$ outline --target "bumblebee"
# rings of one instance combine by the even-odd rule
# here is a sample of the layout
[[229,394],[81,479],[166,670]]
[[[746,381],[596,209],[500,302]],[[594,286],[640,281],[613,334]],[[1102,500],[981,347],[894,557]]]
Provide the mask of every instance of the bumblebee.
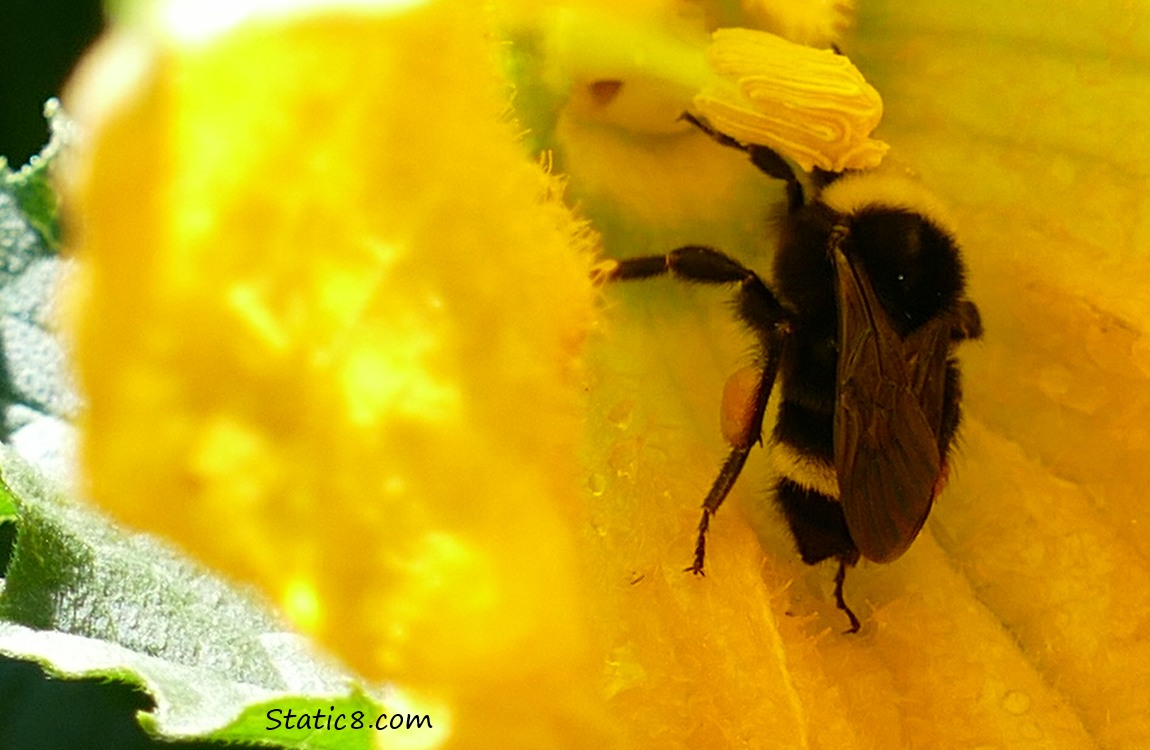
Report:
[[965,272],[958,245],[940,204],[911,178],[881,170],[838,173],[815,169],[810,175],[810,196],[786,160],[767,147],[736,141],[689,114],[683,117],[722,145],[742,150],[763,173],[786,182],[786,203],[771,285],[737,260],[709,246],[683,246],[667,254],[610,261],[598,270],[599,281],[634,281],[668,275],[688,283],[734,286],[734,314],[755,336],[758,351],[752,379],[733,375],[724,398],[724,419],[730,451],[704,501],[693,563],[687,570],[703,574],[709,523],[737,480],[755,443],[761,443],[764,415],[777,379],[780,392],[770,454],[778,475],[772,495],[787,522],[802,560],[810,566],[832,558],[837,562],[834,597],[856,633],[861,623],[842,597],[846,571],[862,558],[884,564],[898,559],[917,537],[944,482],[960,418],[961,384],[955,349],[960,342],[983,335],[978,309],[965,295]]

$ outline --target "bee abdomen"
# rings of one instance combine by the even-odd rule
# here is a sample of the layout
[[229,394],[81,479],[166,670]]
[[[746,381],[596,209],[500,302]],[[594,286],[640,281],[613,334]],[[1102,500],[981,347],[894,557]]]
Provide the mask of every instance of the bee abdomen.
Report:
[[[819,409],[785,398],[780,406],[773,432],[771,460],[778,474],[799,486],[814,491],[834,501],[839,498],[839,486],[834,467],[833,444],[833,416],[827,403],[827,409]],[[827,400],[833,403],[833,397]]]
[[775,498],[789,525],[800,555],[805,563],[814,564],[831,557],[852,562],[858,559],[859,552],[849,532],[839,500],[840,493],[833,455],[833,396],[829,396],[823,410],[789,400],[781,402],[773,434],[770,459],[778,476],[774,491]]
[[[834,422],[833,407],[833,393],[826,397],[826,404],[809,405],[784,397],[780,405],[773,432],[774,443],[790,446],[799,455],[833,466],[834,457],[833,426]],[[785,386],[784,393],[788,390]]]
[[772,445],[770,459],[773,466],[779,476],[804,489],[812,491],[832,502],[837,502],[840,495],[837,475],[833,464],[818,457],[805,454],[792,445],[779,440],[776,435],[776,442]]
[[849,532],[841,505],[837,500],[811,488],[799,484],[785,475],[778,479],[775,488],[775,498],[789,525],[799,553],[804,563],[811,565],[833,557],[852,565],[858,560],[859,552]]

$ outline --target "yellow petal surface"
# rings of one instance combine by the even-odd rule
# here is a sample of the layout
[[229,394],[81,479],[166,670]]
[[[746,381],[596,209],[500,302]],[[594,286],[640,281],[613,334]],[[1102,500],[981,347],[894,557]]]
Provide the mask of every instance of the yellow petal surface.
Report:
[[[846,593],[865,623],[858,637],[840,636],[846,625],[831,596],[833,568],[802,566],[767,494],[771,474],[757,455],[711,526],[706,579],[682,574],[693,554],[698,508],[727,450],[718,426],[724,380],[746,362],[748,342],[731,322],[724,294],[664,281],[609,288],[608,324],[589,351],[596,385],[591,427],[606,443],[591,459],[598,537],[609,583],[600,612],[627,623],[614,659],[614,704],[667,747],[984,748],[1138,748],[1150,746],[1150,579],[1146,539],[1150,404],[1147,332],[1150,323],[1149,203],[1150,11],[1144,3],[1108,8],[1064,1],[1036,11],[1013,6],[873,4],[861,7],[857,34],[843,46],[885,98],[885,120],[877,134],[951,206],[970,269],[970,288],[986,319],[985,341],[963,346],[966,418],[949,486],[910,553],[890,566],[862,565],[848,576]],[[625,257],[696,242],[720,247],[765,273],[771,260],[758,241],[779,194],[766,191],[763,205],[747,210],[742,182],[714,177],[723,168],[750,170],[738,154],[655,140],[638,144],[572,118],[560,135],[575,193],[585,196],[610,250]],[[617,203],[661,205],[690,192],[702,197],[680,215],[680,225],[648,235],[614,211]],[[645,195],[625,176],[616,195],[601,151],[616,174],[635,164],[651,187]],[[660,682],[683,686],[676,697],[655,687]]]
[[[885,98],[883,137],[954,209],[987,339],[964,347],[967,419],[950,486],[911,551],[891,566],[862,565],[847,578],[847,596],[865,625],[852,637],[830,594],[832,570],[802,565],[766,496],[768,473],[760,450],[712,526],[706,579],[687,575],[700,503],[726,451],[718,423],[723,385],[748,350],[719,293],[656,281],[605,290],[604,320],[587,344],[582,380],[576,359],[591,305],[578,229],[565,211],[540,201],[551,185],[516,152],[480,19],[450,3],[365,21],[240,28],[204,47],[159,50],[134,96],[101,127],[77,207],[87,298],[78,344],[92,405],[87,452],[95,496],[132,523],[163,531],[220,568],[256,583],[366,674],[402,680],[444,700],[459,746],[579,747],[619,734],[627,746],[658,748],[1150,748],[1150,574],[1146,536],[1150,401],[1148,232],[1150,8],[1143,2],[1105,7],[1065,0],[1040,9],[941,3],[865,5],[846,51]],[[608,107],[561,110],[554,135],[571,193],[597,225],[612,256],[658,252],[689,242],[714,244],[766,272],[771,242],[765,219],[781,194],[745,162],[695,133],[662,133]],[[636,60],[600,61],[577,80],[632,83]],[[651,2],[610,29],[674,14],[673,4]]]
[[432,719],[454,747],[542,747],[603,745],[598,659],[590,652],[573,534],[580,516],[576,449],[581,422],[580,348],[593,315],[589,231],[561,204],[558,184],[519,145],[483,16],[466,3],[435,2],[407,10],[241,24],[207,42],[185,44],[122,30],[97,51],[73,88],[74,110],[94,131],[73,192],[74,249],[83,262],[76,346],[88,398],[84,452],[93,498],[131,525],[163,533],[214,567],[260,587],[294,620],[367,677],[393,681],[430,701]]
[[[1145,490],[1150,480],[1150,193],[1150,7],[1144,1],[1118,8],[1063,1],[1038,14],[995,7],[966,16],[940,2],[922,11],[932,19],[910,43],[891,43],[903,29],[922,20],[894,9],[877,23],[865,53],[877,63],[871,73],[887,99],[890,138],[953,204],[970,259],[972,292],[981,304],[988,335],[966,358],[968,419],[960,468],[935,518],[935,534],[978,598],[1002,623],[1050,687],[1070,705],[1098,747],[1133,748],[1150,745],[1150,544],[1145,533],[1150,517]],[[969,34],[976,17],[988,31]]]

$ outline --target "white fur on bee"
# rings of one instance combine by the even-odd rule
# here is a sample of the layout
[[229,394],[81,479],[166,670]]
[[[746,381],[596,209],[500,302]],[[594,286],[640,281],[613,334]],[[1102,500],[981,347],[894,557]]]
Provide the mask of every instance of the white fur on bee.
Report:
[[770,460],[775,470],[781,475],[803,487],[815,491],[828,498],[838,500],[840,495],[837,474],[833,465],[802,455],[789,445],[775,442],[771,445]]

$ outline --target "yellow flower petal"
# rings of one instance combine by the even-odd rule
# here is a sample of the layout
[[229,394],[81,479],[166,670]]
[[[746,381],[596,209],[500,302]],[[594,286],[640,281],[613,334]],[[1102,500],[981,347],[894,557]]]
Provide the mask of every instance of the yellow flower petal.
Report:
[[[882,4],[863,7],[858,38],[843,45],[885,97],[884,139],[951,205],[970,268],[971,294],[983,309],[986,340],[963,348],[967,416],[950,484],[910,553],[890,566],[862,565],[847,578],[847,596],[865,622],[858,638],[838,635],[845,624],[830,595],[833,570],[803,567],[766,495],[770,475],[757,455],[711,526],[708,576],[701,582],[680,570],[691,562],[699,506],[726,452],[717,421],[724,379],[745,362],[746,346],[717,293],[661,281],[609,288],[609,324],[588,355],[594,380],[590,477],[605,583],[601,616],[621,624],[612,666],[613,703],[657,745],[867,748],[1137,748],[1150,742],[1150,579],[1146,493],[1150,436],[1148,205],[1150,82],[1145,66],[1150,39],[1145,2],[1119,9],[1058,2],[1039,13],[1016,6]],[[568,153],[572,183],[618,256],[657,252],[688,243],[714,244],[766,273],[771,261],[754,244],[771,205],[745,206],[746,190],[717,191],[707,176],[729,163],[749,171],[736,153],[615,138],[598,164],[592,137],[572,128]],[[637,227],[617,218],[617,204],[644,205],[637,178],[613,195],[608,172],[644,174],[652,201],[673,202],[695,189],[725,199],[705,202],[676,229]],[[741,515],[749,516],[761,542],[762,556]],[[675,697],[660,691],[658,684],[681,686]]]
[[[460,746],[580,746],[569,732],[604,730],[596,690],[608,697],[611,724],[636,747],[1055,748],[1150,746],[1150,591],[1145,504],[1150,415],[1145,176],[1147,12],[1065,3],[1043,8],[888,5],[866,7],[851,53],[887,98],[886,136],[954,209],[988,336],[964,351],[967,421],[951,484],[911,552],[891,566],[861,566],[848,577],[847,595],[865,623],[860,636],[844,637],[827,569],[803,566],[764,495],[768,474],[758,454],[712,526],[706,579],[687,575],[700,502],[726,450],[717,421],[723,384],[747,346],[717,294],[657,283],[608,289],[608,320],[587,351],[588,421],[580,448],[588,523],[582,527],[572,482],[571,353],[587,318],[586,260],[557,251],[575,231],[557,208],[547,230],[525,217],[544,183],[522,175],[505,130],[494,126],[498,91],[474,79],[487,48],[459,27],[331,26],[230,36],[209,76],[183,52],[160,58],[150,90],[102,132],[91,179],[114,175],[81,203],[95,309],[81,351],[93,401],[91,454],[100,497],[127,496],[123,515],[169,529],[207,558],[265,584],[298,617],[365,669],[447,693]],[[587,126],[564,114],[557,131],[573,186],[619,256],[706,241],[766,269],[763,195],[745,187],[765,180],[704,138],[642,137]],[[634,82],[608,64],[570,80]],[[538,323],[538,336],[507,342],[509,319]],[[313,141],[326,102],[342,124]],[[231,78],[261,59],[264,73],[244,87]],[[409,60],[419,82],[394,76],[393,59]],[[316,186],[293,170],[337,176]],[[316,202],[331,219],[310,224]],[[493,217],[516,216],[517,232]]]
[[[580,427],[580,347],[593,315],[589,233],[560,202],[557,182],[524,154],[506,114],[507,88],[494,72],[496,50],[478,9],[459,2],[432,2],[402,13],[316,14],[303,20],[251,21],[191,45],[121,29],[89,63],[72,91],[80,119],[97,127],[71,199],[75,247],[85,266],[76,346],[89,403],[84,451],[93,497],[129,524],[166,534],[212,566],[258,585],[292,617],[365,675],[415,689],[450,712],[432,717],[458,747],[602,746],[606,735],[597,683],[600,665],[591,649],[574,548],[579,513],[576,450]],[[141,50],[125,93],[108,106],[106,89],[127,49]]]
[[827,48],[836,43],[840,43],[852,24],[855,11],[853,0],[808,0],[804,2],[782,2],[778,0],[742,0],[741,5],[752,22],[745,25],[764,29],[796,43],[818,48]]

